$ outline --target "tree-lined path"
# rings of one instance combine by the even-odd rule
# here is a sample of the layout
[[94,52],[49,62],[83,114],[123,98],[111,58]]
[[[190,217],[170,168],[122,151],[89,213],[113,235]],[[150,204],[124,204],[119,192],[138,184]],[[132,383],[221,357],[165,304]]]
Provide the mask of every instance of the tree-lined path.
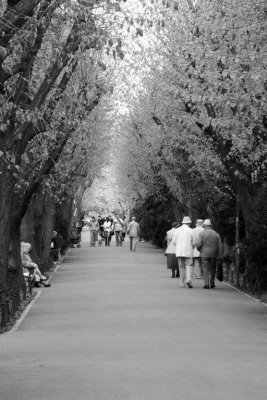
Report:
[[62,265],[53,275],[51,289],[44,289],[17,330],[1,336],[0,341],[1,372],[0,377],[0,396],[2,400],[117,400],[121,399],[144,400],[223,400],[227,399],[244,400],[262,400],[266,397],[267,383],[266,375],[267,365],[267,308],[224,284],[219,284],[216,290],[202,291],[202,282],[194,281],[194,289],[180,288],[178,279],[172,279],[165,267],[166,260],[161,251],[141,242],[136,253],[129,253],[128,242],[121,248],[116,248],[113,242],[110,248],[101,247],[91,248],[85,234],[81,249],[72,249]]

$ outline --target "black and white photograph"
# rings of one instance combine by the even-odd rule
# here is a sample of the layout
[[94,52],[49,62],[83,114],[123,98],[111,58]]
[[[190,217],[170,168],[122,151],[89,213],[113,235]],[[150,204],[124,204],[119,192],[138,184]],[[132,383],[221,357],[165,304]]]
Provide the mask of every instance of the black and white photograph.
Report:
[[267,393],[267,0],[0,0],[0,400],[266,400]]

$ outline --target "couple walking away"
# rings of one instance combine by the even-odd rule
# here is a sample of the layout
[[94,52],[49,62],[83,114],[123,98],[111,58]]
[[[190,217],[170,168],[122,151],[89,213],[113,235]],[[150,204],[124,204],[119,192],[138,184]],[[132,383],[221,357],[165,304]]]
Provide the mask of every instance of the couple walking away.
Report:
[[[212,229],[211,221],[207,218],[203,223],[203,229],[194,230],[190,228],[192,222],[189,216],[184,216],[181,227],[175,229],[175,224],[174,222],[171,231],[167,231],[167,240],[168,246],[166,251],[167,257],[167,267],[172,270],[172,277],[174,277],[176,272],[176,276],[180,275],[180,286],[185,288],[185,283],[189,288],[193,288],[192,280],[194,265],[194,257],[197,258],[200,256],[204,279],[204,289],[215,288],[216,261],[217,257],[220,259],[222,258],[222,246],[221,239],[218,233]],[[194,252],[195,248],[199,253]],[[175,263],[174,254],[177,260]],[[170,238],[172,239],[168,240],[168,233]],[[200,220],[198,220],[198,224],[200,224]],[[168,257],[168,254],[173,255]],[[197,273],[200,273],[197,268]]]

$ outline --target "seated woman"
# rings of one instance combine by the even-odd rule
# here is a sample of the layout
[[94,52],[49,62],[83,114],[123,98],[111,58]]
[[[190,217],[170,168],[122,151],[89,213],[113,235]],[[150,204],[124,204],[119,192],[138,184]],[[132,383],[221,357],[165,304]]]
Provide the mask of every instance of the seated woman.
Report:
[[33,262],[29,254],[29,253],[31,249],[31,243],[21,242],[21,257],[23,268],[23,274],[28,277],[30,274],[30,269],[33,269],[33,272],[35,280],[35,286],[38,287],[42,287],[42,286],[46,287],[50,287],[52,285],[46,282],[47,278],[46,276],[42,275],[42,274],[37,264]]

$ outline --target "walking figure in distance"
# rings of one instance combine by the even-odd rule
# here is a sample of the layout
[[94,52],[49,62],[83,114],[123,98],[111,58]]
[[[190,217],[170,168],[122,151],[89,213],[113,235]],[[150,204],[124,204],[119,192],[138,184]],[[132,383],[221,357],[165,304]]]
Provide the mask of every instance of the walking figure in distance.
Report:
[[136,251],[137,243],[140,233],[140,229],[138,221],[137,223],[135,217],[132,217],[132,221],[129,223],[127,233],[129,235],[130,241],[130,251]]
[[178,261],[180,277],[180,286],[185,288],[185,282],[189,288],[193,288],[192,282],[193,260],[193,234],[190,225],[192,222],[189,216],[185,216],[182,222],[182,226],[176,229],[172,240],[175,246],[176,257],[178,257]]
[[167,232],[167,238],[166,236],[167,244],[166,254],[167,256],[167,269],[171,269],[172,271],[172,278],[179,277],[179,271],[178,260],[176,256],[175,250],[175,246],[172,240],[174,234],[178,225],[177,221],[172,223],[172,228],[168,231]]
[[222,258],[222,244],[220,236],[216,231],[212,229],[212,225],[210,219],[205,219],[203,223],[204,231],[200,232],[196,240],[195,244],[197,248],[200,252],[201,262],[203,273],[204,281],[204,285],[203,289],[215,288],[216,263],[217,257],[220,259]]

